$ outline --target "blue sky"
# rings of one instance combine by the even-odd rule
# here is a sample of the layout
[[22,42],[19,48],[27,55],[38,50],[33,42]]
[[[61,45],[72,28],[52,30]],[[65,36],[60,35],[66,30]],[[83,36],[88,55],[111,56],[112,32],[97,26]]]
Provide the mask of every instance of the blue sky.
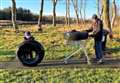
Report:
[[[39,13],[40,5],[40,0],[16,0],[17,4],[17,9],[18,7],[22,7],[28,9],[29,9],[33,12],[38,14]],[[86,0],[86,18],[89,18],[93,15],[92,14],[96,13],[96,0]],[[65,16],[65,0],[58,0],[58,2],[56,10],[58,16]],[[44,11],[44,15],[52,15],[52,4],[51,0],[45,0]],[[8,7],[12,6],[11,5],[11,0],[0,0],[0,8],[2,9]],[[70,13],[71,17],[75,17],[75,14],[72,3],[71,4]],[[117,5],[120,6],[120,0],[116,0]],[[79,4],[80,2],[80,0],[79,0]]]

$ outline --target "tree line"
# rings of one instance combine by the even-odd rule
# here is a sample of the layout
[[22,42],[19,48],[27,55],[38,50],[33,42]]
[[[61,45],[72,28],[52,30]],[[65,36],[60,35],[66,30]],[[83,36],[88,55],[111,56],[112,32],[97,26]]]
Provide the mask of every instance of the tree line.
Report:
[[[111,0],[112,2],[112,22],[110,19],[110,0],[96,0],[97,2],[97,4],[96,4],[98,12],[97,12],[99,17],[103,20],[104,27],[108,28],[110,31],[112,35],[112,28],[114,25],[114,24],[116,17],[116,11],[117,13],[116,9],[116,5],[115,1],[117,0]],[[79,25],[79,20],[81,19],[85,21],[85,12],[86,4],[86,0],[80,0],[80,3],[82,4],[78,4],[78,0],[65,0],[66,4],[66,13],[65,17],[66,19],[65,21],[67,25],[70,25],[70,2],[72,2],[73,6],[75,11],[74,11],[76,15],[76,20],[78,21],[76,21]],[[44,10],[43,11],[44,7],[45,3],[43,3],[47,0],[40,0],[40,10],[37,11],[39,11],[38,24],[39,29],[38,30],[42,31],[43,14]],[[17,13],[16,4],[16,0],[11,0],[12,2],[12,8],[11,6],[12,12],[12,16],[11,14],[12,18],[12,21],[14,29],[17,30],[16,17]],[[59,0],[51,0],[51,2],[53,5],[52,12],[53,10],[52,20],[53,26],[56,26],[56,7],[58,3]],[[82,14],[84,13],[84,17]],[[83,10],[83,13],[82,12]]]
[[[17,20],[28,21],[37,21],[38,17],[39,16],[34,14],[28,9],[24,9],[20,7],[21,8],[17,8],[16,11],[16,18]],[[11,11],[11,7],[7,8],[6,8],[2,10],[0,10],[0,20],[11,20],[11,14],[12,16]]]
[[[19,8],[17,8],[16,11],[16,20],[25,21],[38,21],[39,17],[39,15],[37,14],[32,13],[29,9],[25,9],[21,7]],[[0,20],[11,20],[11,14],[12,16],[11,11],[11,7],[7,8],[2,9],[4,10],[0,10]],[[48,15],[50,16],[43,16],[42,24],[43,23],[52,24],[52,16]],[[58,18],[57,16],[57,24],[61,23],[60,24],[66,23],[65,22],[64,17],[63,16],[59,16]],[[72,17],[70,20],[72,21]]]

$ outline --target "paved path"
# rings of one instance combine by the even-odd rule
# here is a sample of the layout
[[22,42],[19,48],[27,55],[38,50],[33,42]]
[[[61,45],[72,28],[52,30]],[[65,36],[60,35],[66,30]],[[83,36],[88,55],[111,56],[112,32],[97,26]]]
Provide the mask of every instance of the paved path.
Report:
[[92,63],[93,64],[89,65],[85,62],[86,61],[82,59],[78,60],[69,60],[67,64],[66,63],[65,64],[63,60],[43,60],[38,66],[34,67],[26,67],[21,64],[18,60],[8,61],[4,61],[0,62],[0,69],[30,69],[30,68],[34,69],[38,68],[42,69],[55,68],[120,68],[120,58],[106,58],[105,57],[104,62],[103,64],[97,64],[93,61],[91,61]]

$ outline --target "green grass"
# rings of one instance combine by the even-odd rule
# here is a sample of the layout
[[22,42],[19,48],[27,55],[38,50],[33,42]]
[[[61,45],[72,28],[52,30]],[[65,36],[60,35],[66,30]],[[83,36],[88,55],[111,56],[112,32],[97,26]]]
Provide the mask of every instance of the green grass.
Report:
[[[23,37],[24,33],[23,32],[27,30],[30,30],[37,41],[41,42],[44,46],[46,54],[44,59],[62,59],[66,54],[71,53],[74,49],[75,51],[75,46],[68,46],[64,44],[64,40],[63,35],[64,29],[63,31],[59,31],[59,30],[65,28],[69,28],[65,26],[61,26],[61,25],[56,27],[48,26],[46,26],[43,32],[43,33],[36,32],[35,26],[31,25],[21,25],[23,26],[19,26],[21,31],[20,33],[16,34],[13,32],[12,27],[5,28],[0,30],[0,56],[15,56],[15,52],[20,43],[23,41]],[[114,55],[119,57],[120,55],[119,56],[120,51],[119,50],[120,46],[120,42],[118,41],[113,41],[108,39],[107,47],[109,48],[109,51],[111,51],[111,55],[113,55],[114,57]],[[93,40],[91,39],[90,38],[87,42],[86,46],[88,53],[90,57],[94,57]],[[80,56],[76,56],[77,58]],[[118,52],[117,50],[118,48]]]
[[36,70],[38,69],[34,70],[0,70],[0,82],[3,83],[22,83],[20,82],[25,83],[120,83],[120,70],[118,69],[86,69],[82,68],[84,69],[79,69],[73,68],[71,72],[71,69],[62,69],[58,68],[60,69],[54,69]]
[[[105,68],[99,69],[83,69],[85,68],[78,69],[74,68],[70,69],[64,68],[54,68],[52,69],[39,69],[31,70],[33,69],[27,70],[21,70],[17,69],[15,70],[11,70],[1,69],[0,72],[0,83],[41,83],[82,83],[120,83],[120,69],[103,69]],[[57,59],[59,60],[64,58],[66,54],[70,53],[74,50],[77,49],[76,46],[68,46],[64,44],[63,32],[64,30],[62,29],[69,30],[67,29],[71,30],[68,27],[59,25],[59,26],[56,27],[48,26],[45,27],[43,33],[40,33],[36,32],[35,26],[31,25],[23,25],[19,27],[21,31],[21,32],[17,34],[14,33],[12,27],[8,27],[1,29],[0,30],[0,55],[1,59],[0,60],[4,59],[6,59],[2,57],[16,57],[15,52],[17,48],[19,45],[23,40],[24,31],[28,30],[32,31],[32,35],[34,36],[36,40],[40,42],[44,45],[46,51],[45,58],[43,59],[50,60],[50,59],[53,60]],[[108,39],[107,47],[110,54],[110,55],[120,57],[120,42],[118,38],[117,41],[115,41]],[[90,57],[94,57],[93,41],[94,40],[91,39],[87,40],[86,46],[88,53]],[[120,32],[117,32],[119,28],[118,28],[114,31],[118,34],[120,34]],[[80,57],[78,53],[74,58],[78,58]],[[71,28],[75,28],[73,27],[71,26]],[[82,54],[82,52],[79,53]]]

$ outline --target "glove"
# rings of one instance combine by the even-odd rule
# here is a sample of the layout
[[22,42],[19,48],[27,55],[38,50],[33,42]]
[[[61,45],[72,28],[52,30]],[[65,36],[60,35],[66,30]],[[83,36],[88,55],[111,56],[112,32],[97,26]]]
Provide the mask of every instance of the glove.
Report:
[[88,33],[88,36],[90,37],[94,37],[96,36],[92,33]]

